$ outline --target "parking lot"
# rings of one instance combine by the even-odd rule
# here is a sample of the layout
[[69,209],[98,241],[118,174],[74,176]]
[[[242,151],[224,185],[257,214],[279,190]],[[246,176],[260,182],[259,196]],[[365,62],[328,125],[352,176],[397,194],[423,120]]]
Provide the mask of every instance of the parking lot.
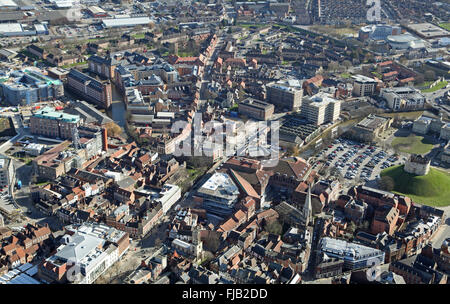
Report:
[[404,163],[405,158],[400,156],[396,156],[393,150],[389,151],[381,148],[344,139],[336,139],[334,142],[316,155],[316,170],[322,166],[325,169],[329,168],[328,172],[332,174],[334,170],[338,175],[344,179],[344,184],[354,184],[355,181],[365,183],[372,183],[377,180],[381,171],[386,168]]

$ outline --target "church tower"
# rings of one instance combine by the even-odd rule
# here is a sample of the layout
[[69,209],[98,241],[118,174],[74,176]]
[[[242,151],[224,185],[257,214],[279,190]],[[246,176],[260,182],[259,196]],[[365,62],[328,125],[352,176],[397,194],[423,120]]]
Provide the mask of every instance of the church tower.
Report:
[[201,259],[203,251],[203,242],[201,241],[199,229],[196,227],[195,227],[192,232],[192,243],[194,251],[194,254],[197,259]]

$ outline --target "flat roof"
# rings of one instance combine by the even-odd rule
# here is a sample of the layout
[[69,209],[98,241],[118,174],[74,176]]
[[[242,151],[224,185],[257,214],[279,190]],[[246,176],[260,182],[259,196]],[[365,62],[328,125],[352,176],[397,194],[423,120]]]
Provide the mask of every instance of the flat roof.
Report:
[[381,116],[373,115],[369,115],[356,125],[358,127],[362,127],[374,130],[386,122],[389,118]]
[[81,119],[78,115],[74,115],[68,114],[60,111],[56,111],[53,109],[47,107],[41,110],[40,110],[33,115],[36,117],[43,118],[47,119],[62,120],[66,122],[77,122]]
[[0,0],[0,7],[17,7],[18,5],[12,0]]
[[248,98],[239,103],[245,105],[250,106],[261,109],[266,109],[272,107],[274,107],[274,105],[257,99],[252,98]]
[[97,6],[92,6],[88,8],[91,13],[96,14],[101,13],[105,13],[105,11],[101,8]]
[[361,82],[376,82],[375,79],[362,75],[355,75],[351,77],[356,81]]
[[103,19],[102,22],[105,27],[111,27],[130,26],[134,26],[139,25],[148,24],[153,21],[148,17],[138,17],[136,18],[119,18],[107,19]]
[[0,23],[0,33],[8,33],[23,32],[23,29],[21,24],[17,23]]
[[419,23],[417,24],[408,24],[407,27],[415,32],[425,38],[435,38],[445,36],[450,36],[450,32],[442,28],[430,23]]

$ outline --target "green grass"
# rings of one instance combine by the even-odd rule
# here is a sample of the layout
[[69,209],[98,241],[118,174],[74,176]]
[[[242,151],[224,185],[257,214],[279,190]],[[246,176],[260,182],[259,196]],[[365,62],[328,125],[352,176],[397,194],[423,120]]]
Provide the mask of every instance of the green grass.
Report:
[[419,88],[428,87],[434,82],[432,81],[426,81],[424,82],[423,82],[419,84],[415,85],[415,86]]
[[441,26],[439,27],[446,29],[448,31],[450,31],[450,23],[442,23],[438,25]]
[[434,87],[422,90],[422,93],[429,93],[434,92],[441,89],[445,88],[448,84],[448,82],[446,81],[442,81],[440,82],[434,86]]
[[71,64],[63,65],[62,68],[70,68],[81,65],[87,64],[87,62],[85,61],[81,62],[79,62]]
[[433,147],[433,143],[423,137],[412,134],[407,137],[395,137],[391,144],[393,148],[397,149],[402,152],[406,153],[415,154],[425,154],[429,152]]
[[193,51],[185,51],[183,52],[178,52],[178,56],[183,57],[197,57],[195,52]]
[[373,71],[372,74],[377,77],[377,78],[382,79],[382,75],[379,73],[375,71]]
[[398,116],[399,118],[406,119],[415,120],[422,115],[424,111],[415,111],[411,112],[402,112],[386,113],[378,114],[385,117],[393,117]]
[[246,28],[250,28],[253,27],[258,28],[263,27],[268,25],[266,24],[259,24],[239,23],[235,25],[237,26]]
[[237,111],[238,109],[238,104],[237,103],[235,104],[231,107],[230,106],[230,111]]
[[145,37],[145,33],[140,33],[132,35],[133,38],[136,39],[144,39]]
[[405,195],[410,197],[415,202],[426,205],[442,207],[450,205],[450,174],[437,169],[431,168],[429,173],[425,176],[418,176],[408,173],[403,170],[403,164],[398,166],[394,166],[386,169],[381,172],[381,176],[389,176],[395,181],[394,193]]
[[351,74],[349,73],[344,73],[340,74],[340,77],[343,78],[350,78],[351,76]]

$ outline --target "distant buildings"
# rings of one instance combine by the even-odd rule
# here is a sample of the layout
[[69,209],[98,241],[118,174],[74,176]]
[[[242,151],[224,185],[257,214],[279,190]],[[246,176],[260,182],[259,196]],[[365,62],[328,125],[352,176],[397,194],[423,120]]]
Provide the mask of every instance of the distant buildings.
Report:
[[379,25],[371,25],[365,26],[361,28],[358,35],[359,39],[363,41],[368,39],[377,40],[386,40],[388,36],[393,35],[397,35],[401,34],[401,27],[382,24],[377,24]]
[[200,233],[198,229],[194,228],[192,232],[192,238],[191,242],[184,241],[177,238],[172,241],[171,246],[174,250],[179,252],[182,254],[186,255],[188,257],[193,257],[194,259],[198,259],[202,257],[203,253],[203,242],[200,237]]
[[395,50],[419,49],[425,47],[424,41],[410,34],[403,34],[399,35],[392,35],[387,37],[387,40],[390,46]]
[[106,217],[105,221],[107,226],[113,227],[117,229],[125,232],[131,237],[137,239],[144,237],[156,224],[160,219],[163,215],[162,207],[160,203],[155,203],[148,207],[145,211],[141,212],[131,211],[127,204],[123,204],[115,209],[108,215]]
[[389,267],[389,270],[397,274],[402,276],[407,284],[447,284],[447,275],[435,269],[435,263],[433,260],[426,257],[421,254],[421,255],[411,257],[391,263]]
[[67,76],[67,87],[80,96],[88,101],[92,102],[96,105],[106,109],[110,107],[112,102],[112,97],[111,84],[108,82],[102,82],[91,77],[78,71],[79,70],[72,69]]
[[420,37],[426,39],[433,39],[445,37],[449,37],[450,33],[446,30],[440,27],[430,23],[415,23],[411,24],[407,24],[405,27],[410,30],[416,34]]
[[429,134],[430,133],[439,135],[439,138],[445,140],[450,140],[450,122],[444,121],[440,118],[434,118],[422,115],[422,116],[418,118],[414,121],[412,130],[416,133],[423,135]]
[[441,161],[445,162],[446,163],[450,164],[450,140],[444,148],[444,152],[443,150],[441,157]]
[[103,19],[102,22],[102,26],[105,28],[129,27],[133,27],[139,25],[148,25],[153,22],[152,21],[149,17],[136,17],[132,18],[121,18]]
[[52,100],[56,99],[64,95],[64,88],[62,82],[59,80],[55,80],[48,77],[35,70],[26,70],[24,71],[14,71],[9,74],[9,76],[2,79],[0,77],[0,94],[5,100],[7,102],[13,105],[29,105],[38,102]]

